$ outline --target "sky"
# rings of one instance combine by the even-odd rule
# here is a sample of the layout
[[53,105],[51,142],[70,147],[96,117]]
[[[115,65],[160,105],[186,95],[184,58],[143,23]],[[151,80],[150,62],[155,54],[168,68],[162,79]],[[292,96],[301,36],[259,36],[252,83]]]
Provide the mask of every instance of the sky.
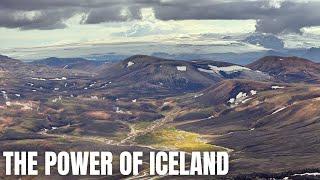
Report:
[[36,59],[54,56],[68,57],[85,56],[92,54],[105,54],[109,53],[124,54],[132,54],[158,52],[168,53],[185,52],[205,53],[220,52],[234,52],[257,51],[269,48],[256,44],[250,44],[243,42],[246,37],[255,34],[271,35],[280,39],[287,48],[320,47],[320,0],[191,0],[63,0],[0,0],[0,53],[22,59]]

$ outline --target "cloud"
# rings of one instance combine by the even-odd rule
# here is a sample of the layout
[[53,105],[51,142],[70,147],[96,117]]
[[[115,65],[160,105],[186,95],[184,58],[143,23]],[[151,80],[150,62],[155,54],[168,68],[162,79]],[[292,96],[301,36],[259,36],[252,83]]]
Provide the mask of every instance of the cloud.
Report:
[[[126,0],[93,0],[89,1],[85,0],[30,0],[26,1],[14,0],[0,0],[0,27],[13,28],[18,28],[23,30],[30,29],[57,29],[64,28],[68,25],[64,22],[76,15],[81,14],[86,14],[85,18],[79,23],[86,24],[95,24],[114,21],[125,21],[139,18],[139,8],[136,8],[136,4]],[[131,12],[128,14],[123,14],[124,10]],[[38,12],[35,16],[31,16],[34,12]]]
[[[156,18],[163,21],[170,20],[257,20],[256,31],[259,32],[274,33],[274,34],[291,32],[300,33],[302,27],[320,26],[320,13],[317,12],[320,7],[320,1],[292,0],[200,0],[196,1],[192,0],[89,0],[30,0],[26,1],[16,0],[0,0],[0,27],[27,29],[54,29],[66,27],[65,21],[77,14],[86,14],[80,24],[96,24],[108,22],[122,22],[142,19],[141,13],[141,9],[148,8],[154,9]],[[35,14],[31,13],[38,12]]]
[[155,35],[168,34],[179,31],[177,26],[172,25],[171,23],[167,23],[163,21],[158,20],[155,16],[154,11],[152,8],[143,8],[140,10],[140,14],[141,20],[132,22],[130,28],[127,30],[123,32],[119,32],[112,34],[116,36],[135,37],[151,35]]
[[270,34],[266,34],[254,33],[256,34],[252,34],[245,38],[243,41],[253,45],[256,45],[264,47],[268,49],[280,50],[283,49],[285,44],[284,44],[283,40],[274,35]]
[[30,29],[57,29],[64,28],[66,25],[62,22],[66,19],[67,19],[74,15],[73,14],[72,12],[68,12],[50,11],[16,11],[12,12],[7,10],[1,10],[0,13],[0,25],[3,27],[11,28]]
[[320,15],[318,11],[320,7],[320,2],[299,3],[283,2],[281,8],[276,9],[274,14],[270,14],[269,16],[265,16],[257,20],[256,30],[260,32],[273,33],[284,33],[289,32],[298,33],[302,33],[301,29],[305,27],[320,26]]
[[285,0],[269,0],[269,5],[268,3],[269,6],[267,7],[272,8],[277,8],[275,9],[281,8],[283,2],[285,2]]
[[235,19],[240,20],[253,19],[257,20],[256,31],[259,32],[272,33],[276,34],[289,32],[300,33],[302,27],[320,26],[320,14],[317,12],[320,7],[320,2],[316,1],[310,1],[306,2],[273,0],[267,1],[231,1],[223,3],[215,3],[207,4],[209,3],[197,4],[192,2],[183,4],[177,0],[175,4],[171,2],[165,6],[156,6],[155,10],[157,18],[165,20],[176,19],[174,20],[195,19],[221,19],[226,20]]

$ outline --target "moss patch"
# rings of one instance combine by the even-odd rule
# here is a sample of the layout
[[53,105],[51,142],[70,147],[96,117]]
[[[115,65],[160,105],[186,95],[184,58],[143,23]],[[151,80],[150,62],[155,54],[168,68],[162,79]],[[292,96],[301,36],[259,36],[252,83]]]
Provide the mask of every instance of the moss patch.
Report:
[[201,137],[199,134],[178,130],[174,128],[166,128],[164,129],[158,130],[151,133],[148,133],[144,135],[140,136],[135,139],[136,142],[143,145],[148,145],[157,148],[164,149],[177,150],[189,152],[194,151],[216,151],[223,150],[223,148],[208,144],[202,140],[201,141]]

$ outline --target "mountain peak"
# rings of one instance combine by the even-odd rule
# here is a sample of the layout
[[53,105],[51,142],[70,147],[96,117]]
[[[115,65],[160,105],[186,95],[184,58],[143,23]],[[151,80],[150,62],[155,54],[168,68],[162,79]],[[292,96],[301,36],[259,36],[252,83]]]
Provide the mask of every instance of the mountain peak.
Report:
[[289,66],[293,67],[294,66],[306,66],[316,64],[316,63],[310,60],[294,56],[290,57],[274,56],[266,56],[248,65],[249,67],[253,67],[253,68],[258,65],[259,66],[263,65],[272,67],[273,68],[281,66],[285,66],[283,67]]
[[8,57],[10,56],[1,55],[0,53],[0,62],[13,62],[18,63],[22,61],[18,60]]
[[132,56],[124,60],[124,62],[134,61],[139,62],[153,62],[165,60],[165,59],[160,58],[152,56],[144,55],[136,55]]
[[298,57],[290,57],[270,56],[266,56],[246,66],[251,69],[265,72],[279,80],[285,82],[308,82],[312,83],[320,81],[320,65],[310,60]]

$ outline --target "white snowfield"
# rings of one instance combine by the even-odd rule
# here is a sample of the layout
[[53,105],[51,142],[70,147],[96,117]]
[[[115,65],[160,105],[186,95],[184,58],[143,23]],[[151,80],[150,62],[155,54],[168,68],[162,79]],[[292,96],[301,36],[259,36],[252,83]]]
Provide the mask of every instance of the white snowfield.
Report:
[[239,103],[244,101],[246,99],[247,95],[247,93],[239,92],[237,96],[235,98],[231,98],[228,102],[232,104],[238,105]]
[[231,73],[240,71],[249,70],[251,69],[244,67],[235,65],[223,67],[219,67],[210,65],[208,65],[210,69],[214,71],[218,71],[231,72]]
[[201,93],[200,94],[196,94],[195,93],[194,98],[196,98],[200,97],[204,95],[205,94]]
[[62,78],[57,78],[49,79],[53,81],[58,81],[67,80],[67,78],[65,77],[60,77]]
[[236,99],[244,98],[247,97],[247,93],[239,92],[239,93],[236,97]]
[[257,91],[253,90],[250,91],[251,95],[256,95],[257,93]]
[[127,67],[129,67],[135,64],[134,62],[130,61],[127,63]]
[[176,66],[177,70],[180,71],[184,72],[187,71],[187,67],[185,66]]
[[198,71],[208,73],[216,73],[211,70],[204,69],[202,68],[198,68]]
[[292,175],[294,176],[320,176],[320,172],[316,172],[315,173],[311,173],[297,174]]
[[273,86],[270,88],[275,89],[284,89],[286,87],[278,86]]
[[287,108],[288,107],[283,107],[273,112],[272,114],[275,114]]
[[41,81],[46,81],[46,79],[44,78],[33,77],[30,79],[34,80]]
[[236,98],[235,100],[235,98],[231,98],[228,102],[232,104],[235,103]]
[[199,71],[209,73],[218,73],[222,71],[223,72],[228,73],[226,74],[231,74],[237,72],[243,71],[247,71],[251,70],[251,69],[241,66],[235,65],[223,67],[219,67],[211,65],[209,65],[207,66],[211,69],[209,70],[201,68],[198,68]]
[[250,93],[250,94],[244,92],[239,92],[236,96],[235,98],[230,98],[228,102],[229,103],[233,105],[237,105],[241,103],[243,104],[251,100],[253,98],[249,98],[249,96],[251,93],[251,96],[253,96],[257,94],[257,91],[255,90],[251,90]]

